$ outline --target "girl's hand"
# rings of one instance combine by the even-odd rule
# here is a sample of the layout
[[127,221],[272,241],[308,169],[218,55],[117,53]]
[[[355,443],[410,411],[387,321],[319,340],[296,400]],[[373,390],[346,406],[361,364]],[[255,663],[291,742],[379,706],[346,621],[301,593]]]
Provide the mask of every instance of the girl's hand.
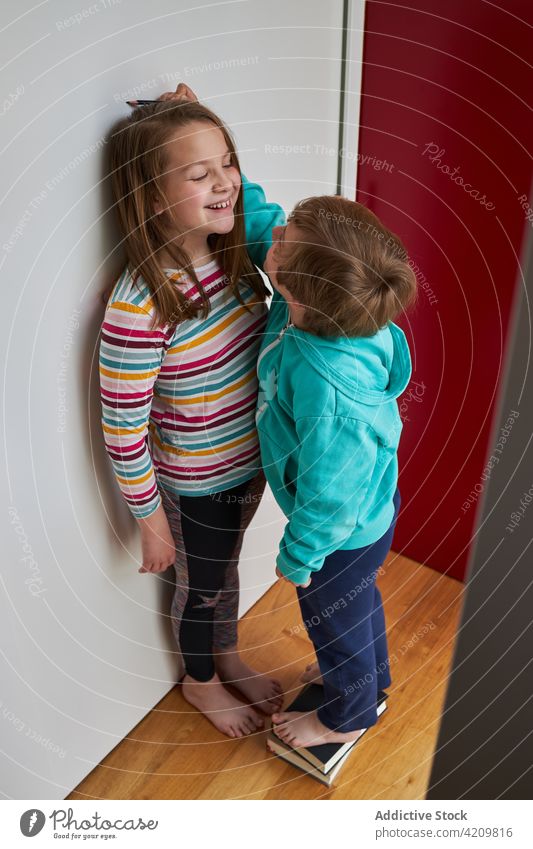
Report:
[[305,588],[309,587],[311,583],[311,578],[309,578],[307,582],[304,584],[297,584],[293,582],[288,578],[276,567],[276,573],[277,577],[282,579],[293,585],[298,587]]
[[160,504],[156,511],[145,519],[137,519],[141,529],[142,551],[143,563],[138,573],[157,573],[165,570],[174,563],[176,554],[174,541],[163,506]]
[[175,91],[176,92],[165,92],[157,99],[163,101],[185,99],[194,102],[198,101],[197,97],[190,87],[183,83],[179,83]]

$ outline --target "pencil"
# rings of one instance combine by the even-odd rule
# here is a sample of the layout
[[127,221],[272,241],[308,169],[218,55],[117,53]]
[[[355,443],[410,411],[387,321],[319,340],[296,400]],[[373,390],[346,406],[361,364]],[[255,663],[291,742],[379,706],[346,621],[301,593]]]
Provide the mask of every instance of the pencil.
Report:
[[134,106],[146,105],[149,104],[159,102],[161,102],[157,100],[134,100],[130,101],[126,101],[127,105]]

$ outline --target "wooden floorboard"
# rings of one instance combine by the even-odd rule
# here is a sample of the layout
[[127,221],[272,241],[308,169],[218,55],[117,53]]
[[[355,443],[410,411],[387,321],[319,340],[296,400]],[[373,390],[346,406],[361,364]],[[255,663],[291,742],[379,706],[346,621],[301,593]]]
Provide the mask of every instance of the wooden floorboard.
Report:
[[[389,692],[388,709],[375,726],[368,730],[338,776],[336,787],[329,789],[266,751],[264,732],[236,740],[226,738],[182,698],[179,687],[175,687],[79,785],[67,799],[412,799],[423,799],[428,782],[461,607],[463,584],[424,566],[390,552],[378,580],[385,606],[392,682]],[[282,681],[288,703],[301,686],[297,680],[306,663],[314,661],[312,646],[304,632],[294,589],[285,582],[277,582],[240,622],[240,640],[244,660],[258,669],[269,671]]]

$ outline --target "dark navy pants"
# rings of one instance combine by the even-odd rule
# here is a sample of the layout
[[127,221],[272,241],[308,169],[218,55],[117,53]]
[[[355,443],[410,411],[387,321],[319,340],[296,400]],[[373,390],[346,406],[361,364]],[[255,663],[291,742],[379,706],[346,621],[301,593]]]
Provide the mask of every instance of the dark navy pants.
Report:
[[401,500],[398,488],[394,496],[395,513],[389,529],[380,539],[370,545],[352,550],[337,550],[326,558],[322,569],[313,573],[310,587],[297,589],[303,620],[309,636],[313,643],[324,684],[324,702],[318,710],[318,718],[326,727],[343,733],[372,726],[377,722],[377,692],[390,686],[391,681],[382,597],[376,584],[377,574],[390,549]]

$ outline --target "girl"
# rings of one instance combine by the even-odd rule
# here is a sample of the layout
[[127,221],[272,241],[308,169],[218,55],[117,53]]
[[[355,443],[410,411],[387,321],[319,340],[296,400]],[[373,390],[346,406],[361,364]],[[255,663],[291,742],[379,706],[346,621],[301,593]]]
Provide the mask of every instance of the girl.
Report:
[[[204,105],[172,95],[171,101],[142,106],[114,126],[110,141],[112,187],[128,262],[112,291],[103,321],[100,346],[102,421],[105,443],[122,493],[141,530],[143,564],[139,571],[157,573],[174,564],[177,582],[171,612],[174,634],[184,661],[183,696],[207,716],[219,730],[231,737],[240,737],[263,726],[264,721],[255,708],[270,715],[282,705],[280,683],[247,667],[238,655],[236,627],[238,592],[237,563],[244,531],[253,516],[264,487],[255,421],[257,393],[256,360],[266,318],[265,287],[253,263],[262,266],[272,227],[285,219],[279,206],[266,204],[260,187],[247,183],[245,190],[255,211],[245,223],[240,169],[234,143],[222,121]],[[226,689],[224,682],[234,684],[249,703],[245,705]],[[243,246],[248,239],[250,255]]]

